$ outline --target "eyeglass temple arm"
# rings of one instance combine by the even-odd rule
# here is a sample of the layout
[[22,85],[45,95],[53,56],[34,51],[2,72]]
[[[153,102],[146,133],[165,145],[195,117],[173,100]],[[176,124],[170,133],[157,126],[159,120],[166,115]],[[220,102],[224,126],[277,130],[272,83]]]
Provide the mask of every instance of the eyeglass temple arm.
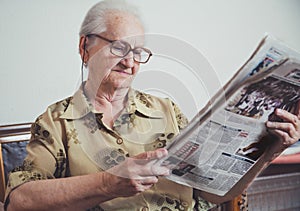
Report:
[[87,37],[91,36],[95,36],[108,42],[112,43],[113,42],[117,40],[111,40],[101,36],[102,35],[94,34],[89,34],[85,36],[87,36]]

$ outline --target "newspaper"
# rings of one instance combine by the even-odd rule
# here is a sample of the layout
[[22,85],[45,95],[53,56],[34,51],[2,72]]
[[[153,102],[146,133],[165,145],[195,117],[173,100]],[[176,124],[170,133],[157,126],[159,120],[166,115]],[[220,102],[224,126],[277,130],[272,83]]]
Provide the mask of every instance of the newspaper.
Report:
[[255,165],[266,148],[270,143],[264,138],[267,133],[265,126],[265,121],[269,119],[277,120],[273,113],[275,108],[281,108],[293,112],[298,108],[298,103],[300,99],[300,67],[299,54],[270,36],[266,36],[250,58],[225,86],[208,103],[192,120],[188,126],[180,133],[168,147],[169,155],[159,162],[172,169],[169,179],[182,184],[211,193],[222,196],[232,189],[247,173]]

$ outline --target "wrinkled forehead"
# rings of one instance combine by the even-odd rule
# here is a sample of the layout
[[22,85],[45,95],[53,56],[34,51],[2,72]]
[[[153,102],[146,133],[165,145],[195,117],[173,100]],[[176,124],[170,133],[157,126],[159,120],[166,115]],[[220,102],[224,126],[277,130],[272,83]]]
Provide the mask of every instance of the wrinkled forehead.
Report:
[[142,24],[138,18],[130,13],[118,11],[111,11],[107,13],[106,17],[106,32],[104,32],[107,38],[114,40],[124,40],[128,42],[133,45],[143,45],[144,41],[144,28]]

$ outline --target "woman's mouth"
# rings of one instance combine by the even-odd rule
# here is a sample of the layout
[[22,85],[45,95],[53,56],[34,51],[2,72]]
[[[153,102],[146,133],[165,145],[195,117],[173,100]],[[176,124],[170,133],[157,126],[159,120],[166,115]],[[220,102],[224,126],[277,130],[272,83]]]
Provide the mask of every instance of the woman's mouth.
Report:
[[125,70],[120,70],[116,69],[118,70],[113,70],[111,71],[117,72],[121,74],[131,75],[131,71],[130,73]]

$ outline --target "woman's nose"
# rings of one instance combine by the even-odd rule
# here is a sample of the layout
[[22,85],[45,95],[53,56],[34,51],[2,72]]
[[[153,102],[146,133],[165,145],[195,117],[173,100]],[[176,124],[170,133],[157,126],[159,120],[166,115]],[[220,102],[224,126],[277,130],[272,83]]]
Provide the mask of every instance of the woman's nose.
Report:
[[134,57],[132,52],[129,52],[122,60],[121,62],[127,67],[130,68],[134,66]]

